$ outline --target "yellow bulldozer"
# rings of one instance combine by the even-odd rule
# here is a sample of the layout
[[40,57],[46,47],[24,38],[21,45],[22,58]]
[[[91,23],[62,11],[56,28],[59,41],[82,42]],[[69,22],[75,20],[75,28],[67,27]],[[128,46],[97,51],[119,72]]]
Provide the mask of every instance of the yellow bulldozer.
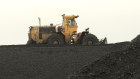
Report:
[[32,26],[30,27],[28,35],[29,39],[27,43],[28,45],[31,44],[39,44],[56,45],[94,45],[103,44],[107,44],[107,40],[106,38],[103,40],[99,41],[99,39],[94,35],[90,33],[89,34],[89,29],[88,27],[85,31],[78,33],[77,34],[77,29],[78,27],[76,22],[76,18],[80,17],[77,15],[76,17],[75,15],[67,16],[64,14],[62,15],[63,21],[61,25],[62,26],[57,26],[52,24],[43,26],[41,25],[41,21],[39,17],[39,25],[37,26]]

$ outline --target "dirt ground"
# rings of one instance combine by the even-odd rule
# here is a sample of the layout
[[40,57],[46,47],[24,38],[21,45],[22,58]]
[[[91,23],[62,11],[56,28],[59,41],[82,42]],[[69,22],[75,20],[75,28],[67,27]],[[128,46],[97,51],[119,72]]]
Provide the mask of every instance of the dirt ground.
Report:
[[[121,43],[111,44],[100,46],[66,46],[54,47],[50,46],[50,47],[43,45],[30,46],[24,45],[16,45],[4,46],[0,46],[0,79],[65,79],[69,78],[69,76],[75,72],[77,72],[84,66],[90,63],[98,60],[105,55],[111,52],[116,51],[123,49],[125,49],[129,43],[130,42],[123,42]],[[103,58],[102,62],[104,60]],[[112,60],[111,62],[113,62]]]
[[107,54],[103,57],[102,57],[96,61],[91,62],[93,63],[87,64],[87,65],[82,67],[79,71],[74,73],[74,74],[68,77],[71,79],[140,79],[140,35],[139,35],[134,39],[133,39],[129,45],[124,49],[123,49],[113,52]]

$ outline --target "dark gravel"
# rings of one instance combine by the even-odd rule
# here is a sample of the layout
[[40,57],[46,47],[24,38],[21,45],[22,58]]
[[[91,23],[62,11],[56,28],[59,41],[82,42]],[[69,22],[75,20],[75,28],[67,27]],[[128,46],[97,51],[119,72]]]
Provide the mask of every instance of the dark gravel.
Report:
[[112,52],[107,54],[103,57],[96,61],[91,62],[93,63],[88,64],[80,69],[79,71],[74,73],[74,74],[68,77],[71,79],[140,79],[140,35],[139,35],[134,39],[132,40],[130,44],[123,49],[119,50],[115,52]]

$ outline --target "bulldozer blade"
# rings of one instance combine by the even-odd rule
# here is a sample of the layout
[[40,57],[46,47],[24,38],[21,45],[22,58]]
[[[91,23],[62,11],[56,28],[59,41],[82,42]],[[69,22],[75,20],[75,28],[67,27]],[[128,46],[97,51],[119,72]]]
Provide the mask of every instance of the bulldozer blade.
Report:
[[107,38],[105,36],[105,38],[100,40],[99,43],[99,45],[102,45],[107,44]]

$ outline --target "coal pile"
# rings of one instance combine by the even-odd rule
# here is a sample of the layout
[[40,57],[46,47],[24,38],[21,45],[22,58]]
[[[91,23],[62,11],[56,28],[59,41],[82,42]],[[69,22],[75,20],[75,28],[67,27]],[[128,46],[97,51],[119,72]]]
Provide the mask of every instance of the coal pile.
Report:
[[97,60],[107,54],[114,51],[117,51],[126,47],[129,43],[130,42],[121,42],[123,43],[110,44],[106,45],[94,46],[71,46],[49,47],[42,45],[41,46],[39,45],[28,46],[24,45],[16,45],[4,46],[0,46],[0,79],[67,79],[69,75],[70,75],[74,72],[78,72],[82,67],[92,62]]
[[106,55],[98,60],[91,63],[87,65],[82,68],[77,72],[76,72],[72,75],[68,77],[71,79],[140,79],[140,35],[139,35],[134,39],[133,39],[129,45],[124,49],[114,52],[112,52]]
[[133,39],[128,47],[130,49],[140,48],[140,35],[137,36],[137,37]]

